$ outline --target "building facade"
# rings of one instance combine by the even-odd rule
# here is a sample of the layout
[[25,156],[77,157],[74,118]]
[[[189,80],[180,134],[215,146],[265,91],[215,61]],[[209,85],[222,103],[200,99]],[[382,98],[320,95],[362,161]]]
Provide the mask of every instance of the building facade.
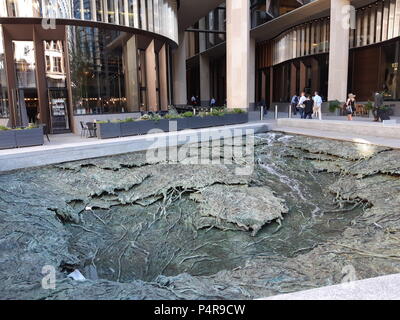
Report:
[[[301,92],[312,93],[318,91],[325,101],[338,100],[344,102],[349,92],[355,93],[359,101],[373,101],[374,94],[378,91],[383,92],[388,104],[398,105],[400,100],[400,83],[398,79],[400,28],[400,0],[361,1],[337,0],[292,1],[288,0],[255,0],[253,1],[229,1],[218,6],[218,12],[223,11],[223,14],[213,11],[203,18],[187,32],[187,46],[188,96],[199,95],[204,105],[214,96],[220,105],[237,106],[244,107],[246,100],[250,109],[264,100],[267,105],[287,105],[293,95]],[[209,21],[217,21],[221,17],[225,17],[225,23],[217,26]],[[247,53],[248,61],[240,58],[238,54],[243,51]],[[242,2],[242,16],[238,16],[238,5]],[[247,82],[247,93],[245,84],[240,87],[239,79]],[[246,26],[248,31],[241,34],[236,29],[243,30]],[[238,92],[242,92],[242,97],[238,97]],[[237,5],[232,9],[231,4]],[[239,60],[242,68],[238,67]],[[231,22],[229,16],[234,17]]]
[[172,101],[171,76],[171,50],[178,46],[178,2],[173,0],[0,0],[0,117],[8,120],[10,126],[19,126],[38,120],[48,126],[53,133],[76,131],[80,120],[87,121],[100,116],[113,114],[122,115],[142,111],[152,111],[165,110]]
[[400,83],[397,78],[400,49],[400,0],[227,0],[81,0],[0,0],[0,125],[21,126],[33,121],[46,124],[52,133],[79,131],[80,122],[129,117],[139,112],[167,110],[169,105],[184,106],[190,104],[192,95],[199,98],[201,105],[208,106],[213,97],[221,107],[253,109],[264,100],[267,105],[282,104],[287,105],[291,96],[302,91],[309,92],[319,91],[325,101],[334,100],[344,101],[349,92],[355,93],[360,101],[372,100],[375,91],[382,91],[387,101],[396,104],[400,99]]

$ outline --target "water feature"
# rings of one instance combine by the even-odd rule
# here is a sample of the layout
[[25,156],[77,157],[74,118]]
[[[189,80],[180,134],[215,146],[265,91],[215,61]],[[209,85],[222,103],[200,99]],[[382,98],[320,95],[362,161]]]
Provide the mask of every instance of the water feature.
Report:
[[[296,261],[316,252],[323,246],[338,240],[370,209],[371,203],[359,196],[342,200],[332,188],[343,176],[339,173],[352,165],[369,160],[360,151],[369,153],[369,157],[389,152],[384,148],[367,148],[344,143],[344,151],[337,150],[322,140],[290,136],[277,133],[256,135],[254,156],[244,158],[254,162],[254,171],[248,176],[237,176],[234,169],[243,165],[243,159],[234,159],[230,164],[201,165],[177,163],[148,162],[145,152],[76,162],[0,175],[0,218],[3,226],[8,226],[6,239],[7,249],[18,248],[24,253],[25,268],[20,273],[45,264],[55,264],[60,278],[78,268],[90,281],[93,289],[106,280],[113,289],[103,297],[118,298],[114,290],[121,284],[139,287],[147,286],[169,291],[159,293],[161,297],[178,298],[205,297],[245,298],[268,295],[276,283],[290,281],[290,291],[303,288],[300,277],[281,275],[287,269],[293,269]],[[244,284],[267,266],[277,275],[265,277],[263,284]],[[256,221],[239,216],[258,211],[260,203],[271,216],[257,216]],[[222,158],[228,155],[211,150],[200,157]],[[205,284],[213,285],[226,293],[208,293]],[[35,281],[34,272],[25,278],[27,283]],[[177,293],[170,290],[183,284],[184,289]],[[85,292],[80,294],[90,296],[95,293]],[[158,297],[156,292],[146,298]],[[35,292],[34,297],[46,294]],[[233,278],[241,281],[234,285]],[[13,272],[7,267],[3,272]],[[78,284],[75,290],[83,290]],[[244,199],[253,199],[248,204]],[[254,227],[259,222],[262,228]],[[191,147],[198,150],[199,145]]]

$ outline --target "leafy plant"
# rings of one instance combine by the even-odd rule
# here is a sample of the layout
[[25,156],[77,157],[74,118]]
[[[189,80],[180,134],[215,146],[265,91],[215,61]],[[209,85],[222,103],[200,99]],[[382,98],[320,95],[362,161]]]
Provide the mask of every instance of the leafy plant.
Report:
[[211,113],[212,116],[222,116],[226,113],[222,110],[218,109],[214,109]]
[[9,128],[4,126],[0,126],[0,131],[7,131],[11,129]]
[[336,100],[332,101],[330,101],[329,104],[329,110],[330,112],[334,112],[337,110],[335,109],[339,109],[341,108],[341,104],[340,101]]
[[370,101],[369,101],[365,104],[364,105],[365,109],[368,111],[372,110],[374,106],[373,107],[373,103]]
[[151,116],[150,115],[150,119],[154,121],[159,121],[163,118],[160,116],[161,115],[155,114]]
[[238,108],[234,108],[233,111],[234,112],[232,113],[241,114],[246,112],[242,109]]
[[130,117],[128,118],[127,118],[122,122],[133,122],[136,120]]
[[177,114],[168,114],[163,117],[166,119],[178,119],[183,117]]
[[140,120],[150,120],[151,119],[150,115],[146,114],[142,116],[141,116]]
[[193,112],[185,112],[185,114],[184,112],[182,116],[186,118],[191,117],[195,116],[194,115]]

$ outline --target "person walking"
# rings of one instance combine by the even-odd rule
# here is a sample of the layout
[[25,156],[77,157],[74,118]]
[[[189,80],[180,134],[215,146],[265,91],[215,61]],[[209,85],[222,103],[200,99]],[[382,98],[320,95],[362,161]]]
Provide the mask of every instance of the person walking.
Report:
[[300,113],[300,116],[303,120],[304,116],[304,110],[305,106],[304,103],[306,100],[305,92],[301,92],[301,95],[299,99],[298,105],[297,105],[299,113]]
[[313,99],[314,103],[313,112],[313,118],[314,116],[320,120],[322,120],[322,104],[323,102],[321,97],[320,97],[318,92],[315,92]]
[[355,111],[356,101],[355,99],[356,97],[357,96],[351,93],[348,95],[348,99],[345,106],[346,106],[346,110],[345,111],[347,115],[347,117],[349,121],[353,121],[353,115]]
[[291,107],[294,115],[296,116],[298,111],[299,98],[296,93],[292,98],[291,101]]
[[303,119],[312,119],[313,110],[314,104],[314,102],[311,96],[312,95],[307,95],[306,99],[304,102],[304,114]]
[[378,122],[379,120],[379,109],[383,106],[384,102],[383,94],[381,92],[377,92],[375,93],[374,102],[373,112],[374,118],[373,122]]

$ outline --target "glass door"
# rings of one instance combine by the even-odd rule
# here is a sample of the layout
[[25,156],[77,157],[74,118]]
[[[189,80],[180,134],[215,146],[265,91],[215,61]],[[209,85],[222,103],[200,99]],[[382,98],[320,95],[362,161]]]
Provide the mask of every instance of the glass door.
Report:
[[14,57],[14,66],[16,74],[16,88],[15,92],[17,105],[16,119],[18,124],[24,126],[28,126],[29,123],[37,123],[38,121],[39,104],[36,80],[36,69],[34,45],[33,41],[13,41]]

